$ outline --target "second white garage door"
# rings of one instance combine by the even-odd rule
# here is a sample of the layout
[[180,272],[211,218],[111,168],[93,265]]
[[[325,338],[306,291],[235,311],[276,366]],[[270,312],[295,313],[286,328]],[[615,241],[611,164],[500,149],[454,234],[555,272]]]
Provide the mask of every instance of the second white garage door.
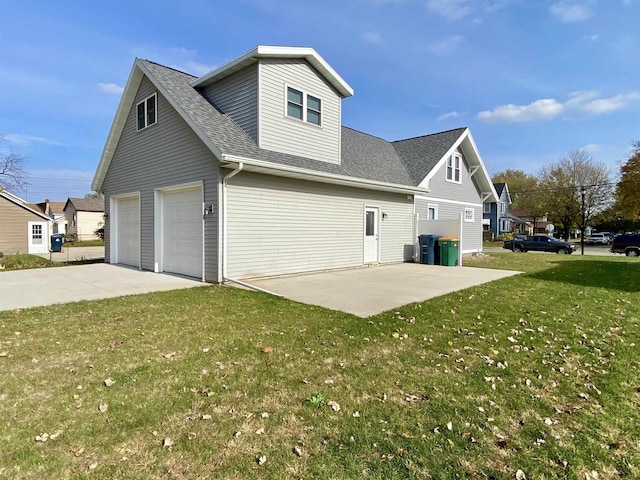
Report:
[[162,195],[162,271],[181,274],[193,277],[202,278],[203,260],[203,214],[202,191],[201,187],[188,189],[164,191]]

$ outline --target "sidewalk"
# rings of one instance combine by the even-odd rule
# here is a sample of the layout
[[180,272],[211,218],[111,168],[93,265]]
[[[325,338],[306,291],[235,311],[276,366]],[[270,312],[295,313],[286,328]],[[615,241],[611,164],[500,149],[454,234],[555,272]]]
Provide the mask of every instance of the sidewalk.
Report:
[[105,255],[105,246],[98,246],[96,247],[63,247],[63,252],[55,253],[38,254],[36,255],[56,262],[69,262],[87,260],[91,260],[104,259]]

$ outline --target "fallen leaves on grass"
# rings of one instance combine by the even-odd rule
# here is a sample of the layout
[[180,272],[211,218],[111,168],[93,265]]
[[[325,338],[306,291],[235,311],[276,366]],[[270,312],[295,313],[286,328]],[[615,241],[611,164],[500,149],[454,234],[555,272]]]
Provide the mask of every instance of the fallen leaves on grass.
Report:
[[104,384],[106,387],[110,387],[114,385],[117,382],[111,379],[112,378],[108,378],[104,380]]

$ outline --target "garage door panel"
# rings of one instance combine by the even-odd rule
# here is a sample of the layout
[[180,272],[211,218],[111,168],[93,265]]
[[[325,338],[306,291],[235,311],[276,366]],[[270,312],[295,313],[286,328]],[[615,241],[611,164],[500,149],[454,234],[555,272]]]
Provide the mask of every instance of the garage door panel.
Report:
[[139,198],[137,197],[120,198],[116,200],[116,259],[117,263],[139,267],[140,231]]
[[202,191],[200,187],[194,189],[163,192],[162,232],[163,271],[202,278],[203,242],[202,205]]

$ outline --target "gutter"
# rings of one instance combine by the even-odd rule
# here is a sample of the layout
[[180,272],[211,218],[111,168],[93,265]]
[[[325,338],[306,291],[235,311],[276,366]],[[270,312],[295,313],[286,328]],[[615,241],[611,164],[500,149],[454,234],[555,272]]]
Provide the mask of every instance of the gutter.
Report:
[[325,183],[336,184],[346,186],[413,195],[421,195],[428,194],[429,190],[425,188],[415,187],[393,183],[359,178],[343,175],[324,172],[268,162],[233,155],[223,154],[221,160],[222,166],[244,165],[244,170],[257,171],[265,174],[264,170],[270,170],[272,175],[296,178]]
[[223,177],[222,182],[222,210],[221,214],[222,218],[222,225],[219,224],[219,235],[221,232],[222,241],[221,245],[222,249],[222,267],[219,273],[219,277],[218,279],[220,283],[227,279],[226,275],[227,265],[227,186],[230,179],[242,171],[245,163],[239,162],[236,168]]

